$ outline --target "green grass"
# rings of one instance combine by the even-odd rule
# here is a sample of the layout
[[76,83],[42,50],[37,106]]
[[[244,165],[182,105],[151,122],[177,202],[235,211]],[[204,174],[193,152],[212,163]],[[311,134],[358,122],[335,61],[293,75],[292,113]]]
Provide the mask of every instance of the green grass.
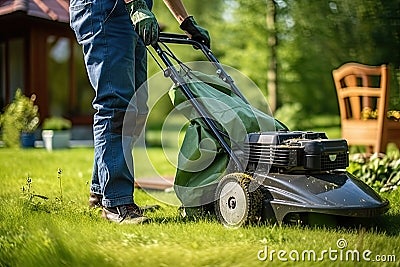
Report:
[[[90,210],[87,206],[88,193],[93,157],[92,149],[84,148],[54,151],[50,154],[43,149],[22,150],[1,148],[0,156],[0,266],[268,266],[273,265],[296,266],[400,266],[400,207],[400,194],[398,190],[384,196],[393,203],[387,215],[364,222],[363,226],[343,226],[335,228],[267,225],[251,226],[234,229],[225,228],[213,219],[184,220],[180,217],[177,207],[162,203],[157,200],[163,195],[174,199],[173,193],[165,193],[149,194],[140,190],[135,190],[135,199],[140,204],[160,203],[163,208],[148,214],[153,223],[135,226],[111,224],[101,219],[97,210]],[[372,251],[371,257],[378,255],[396,255],[396,262],[374,263],[364,261],[356,262],[337,259],[332,262],[326,253],[324,260],[317,262],[306,260],[295,262],[289,259],[289,252],[317,251],[317,258],[323,250],[338,250],[337,241],[342,238],[348,242],[345,250]],[[156,173],[164,175],[173,175],[174,169],[160,149],[152,148],[147,151],[140,149],[135,152],[137,177],[150,177]],[[30,193],[49,197],[48,201],[35,196],[30,202],[27,193],[23,194],[21,188],[26,185],[27,176],[32,179]],[[270,253],[274,249],[273,260],[260,261],[257,256],[265,257],[266,249]],[[286,251],[287,262],[280,261],[277,254],[279,250]],[[62,196],[60,190],[57,170],[61,168]],[[174,151],[167,151],[168,158],[173,157]],[[153,164],[149,165],[148,156]]]

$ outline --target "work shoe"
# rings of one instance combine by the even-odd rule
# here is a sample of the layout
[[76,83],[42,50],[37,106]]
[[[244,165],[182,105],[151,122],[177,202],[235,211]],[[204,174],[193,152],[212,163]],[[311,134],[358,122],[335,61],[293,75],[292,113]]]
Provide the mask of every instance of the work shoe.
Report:
[[[89,202],[89,207],[92,208],[101,208],[102,206],[102,200],[103,196],[99,194],[94,193],[90,193]],[[156,210],[160,208],[160,206],[156,204],[152,204],[154,205],[148,205],[140,207],[138,208],[140,209],[142,213],[148,211],[152,211]]]
[[89,207],[92,208],[101,208],[102,206],[102,200],[103,196],[99,194],[94,193],[90,193],[89,202]]
[[123,205],[115,207],[103,207],[102,217],[112,222],[114,222],[124,224],[140,224],[145,222],[149,219],[147,217],[143,216],[143,213],[139,207],[135,204],[129,204],[127,205]]

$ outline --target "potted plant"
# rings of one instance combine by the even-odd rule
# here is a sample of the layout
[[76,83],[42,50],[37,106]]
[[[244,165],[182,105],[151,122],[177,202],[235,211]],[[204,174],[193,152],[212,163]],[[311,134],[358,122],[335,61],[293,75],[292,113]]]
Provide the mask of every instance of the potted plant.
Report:
[[70,120],[60,117],[51,117],[45,119],[42,126],[42,135],[44,146],[48,151],[52,151],[54,149],[64,148],[68,148],[71,135],[70,131],[72,124]]
[[17,147],[21,145],[23,147],[34,147],[35,139],[35,131],[39,124],[39,117],[38,106],[34,104],[36,97],[34,94],[29,98],[22,93],[21,89],[17,89],[14,99],[6,108],[4,113],[1,117],[0,122],[2,129],[2,138],[6,146],[11,147]]

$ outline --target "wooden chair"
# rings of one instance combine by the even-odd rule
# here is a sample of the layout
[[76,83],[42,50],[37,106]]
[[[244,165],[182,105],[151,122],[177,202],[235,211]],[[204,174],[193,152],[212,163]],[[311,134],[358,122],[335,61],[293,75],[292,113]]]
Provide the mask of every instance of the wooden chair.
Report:
[[[386,153],[387,144],[393,142],[400,148],[400,122],[389,120],[387,117],[389,94],[389,73],[387,65],[375,66],[370,66],[357,63],[347,63],[332,71],[334,81],[338,97],[341,121],[342,138],[346,139],[349,145],[362,145],[367,147],[367,152],[371,152]],[[366,108],[370,108],[372,111],[377,110],[377,119],[362,119],[362,111]]]

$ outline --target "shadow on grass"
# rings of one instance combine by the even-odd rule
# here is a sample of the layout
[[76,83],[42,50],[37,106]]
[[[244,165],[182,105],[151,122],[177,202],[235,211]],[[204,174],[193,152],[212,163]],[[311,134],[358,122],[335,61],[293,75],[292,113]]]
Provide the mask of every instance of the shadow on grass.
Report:
[[[332,230],[352,230],[357,231],[361,230],[389,236],[399,236],[400,234],[400,212],[393,204],[386,214],[375,217],[364,218],[360,217],[349,217],[326,215],[317,214],[311,217],[306,213],[290,218],[284,222],[283,227],[300,227],[300,229],[317,228]],[[214,213],[214,209],[212,205],[199,210],[198,208],[186,209],[186,215],[182,209],[177,206],[163,205],[161,209],[149,213],[152,222],[158,224],[171,224],[206,222],[220,224],[219,220]],[[261,221],[256,224],[241,226],[244,227],[268,227],[275,226],[276,222]],[[389,199],[391,203],[398,203],[400,194],[385,194],[384,197]]]
[[[392,214],[388,213],[377,217],[365,218],[333,216],[328,219],[328,223],[325,218],[319,221],[306,221],[295,223],[290,223],[286,222],[281,226],[286,227],[294,227],[298,229],[304,229],[317,228],[331,230],[352,230],[357,231],[361,230],[389,236],[396,236],[400,235],[400,228],[397,226],[400,225],[400,214]],[[182,216],[181,210],[177,209],[175,214],[169,214],[169,216],[163,217],[162,214],[154,214],[150,217],[152,223],[162,224],[177,223],[181,224],[203,222],[220,224],[215,214],[210,213],[202,214],[192,214],[188,216]],[[276,226],[276,222],[261,221],[255,224],[245,225],[241,226],[242,228],[255,227],[269,227]]]
[[306,215],[301,217],[298,221],[285,221],[284,224],[287,228],[295,225],[301,229],[314,228],[320,229],[337,230],[352,230],[357,231],[361,230],[389,236],[398,236],[400,233],[400,228],[397,226],[400,225],[400,214],[392,214],[388,213],[380,216],[367,218],[357,217],[349,217],[329,215],[318,214],[314,214],[311,216]]
[[[389,236],[396,236],[400,235],[400,228],[397,226],[400,225],[400,214],[389,214],[381,215],[381,216],[369,218],[343,217],[339,216],[326,216],[322,218],[318,216],[312,221],[308,220],[293,222],[286,222],[282,224],[282,227],[293,227],[299,229],[305,229],[315,228],[331,230],[352,230],[357,231],[361,230]],[[204,213],[190,214],[183,217],[182,209],[176,208],[176,211],[172,213],[170,211],[164,216],[162,209],[148,214],[151,219],[151,223],[162,224],[191,224],[201,222],[220,224],[219,220],[215,214],[208,212]],[[272,227],[277,225],[276,222],[261,221],[257,223],[243,225],[241,228],[264,227]]]
[[346,218],[339,223],[340,226],[346,228],[360,229],[361,228],[381,234],[392,236],[398,236],[400,233],[400,228],[397,226],[400,225],[400,214],[386,214],[381,216],[372,218]]

